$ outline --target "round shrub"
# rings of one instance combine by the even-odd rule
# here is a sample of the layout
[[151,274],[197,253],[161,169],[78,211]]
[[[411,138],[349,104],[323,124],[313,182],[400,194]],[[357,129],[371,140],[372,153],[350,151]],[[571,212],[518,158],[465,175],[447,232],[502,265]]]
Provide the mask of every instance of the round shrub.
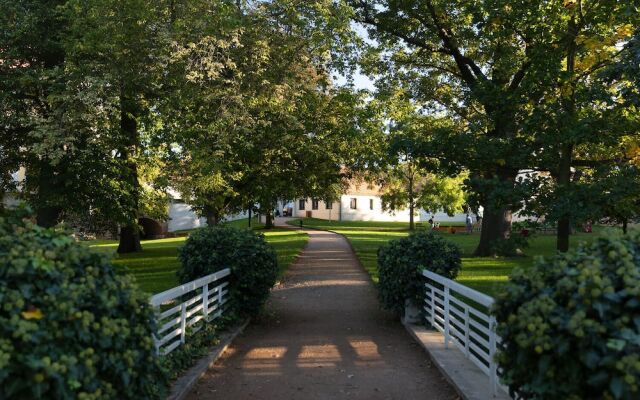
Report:
[[497,359],[503,371],[503,380],[512,393],[524,399],[640,399],[640,231],[630,236],[598,238],[592,245],[581,245],[574,251],[545,260],[539,260],[535,266],[526,270],[515,270],[502,295],[497,298],[494,311],[498,323],[497,332],[503,337]]
[[116,276],[109,260],[104,256],[74,242],[72,238],[64,233],[38,227],[20,216],[0,215],[0,398],[61,399],[147,399],[160,398],[165,384],[165,375],[156,356],[152,336],[154,329],[154,315],[147,298],[125,277]]
[[238,229],[223,225],[201,229],[192,233],[186,241],[184,246],[180,248],[178,257],[182,264],[182,268],[178,272],[179,280],[184,283],[191,281],[226,268],[231,268],[231,274],[229,288],[229,308],[230,314],[240,316],[255,315],[261,308],[269,296],[270,290],[275,283],[278,275],[277,255],[269,244],[265,241],[264,236],[247,229]]
[[405,300],[409,299],[417,305],[423,305],[425,296],[424,281],[420,273],[425,269],[451,279],[456,278],[461,266],[460,249],[454,244],[431,232],[423,231],[417,231],[408,236],[391,241],[378,249],[379,296],[383,307],[402,315],[404,311]]

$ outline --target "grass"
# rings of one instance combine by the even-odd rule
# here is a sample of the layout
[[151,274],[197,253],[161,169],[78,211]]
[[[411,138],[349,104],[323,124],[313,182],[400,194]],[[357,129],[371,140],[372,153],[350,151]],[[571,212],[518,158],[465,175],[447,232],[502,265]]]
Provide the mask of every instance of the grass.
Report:
[[[114,255],[113,262],[119,272],[132,274],[143,291],[154,294],[161,292],[177,285],[176,271],[180,265],[177,259],[177,250],[187,238],[185,237],[142,241],[143,252],[120,255],[116,254],[117,242],[113,241],[99,240],[83,242],[90,247]],[[267,242],[273,246],[278,256],[278,263],[281,276],[307,242],[307,235],[302,232],[289,229],[276,229],[266,230],[258,229],[257,231],[264,234]],[[241,221],[232,221],[233,225],[244,226],[237,223]],[[247,220],[241,220],[246,224]]]
[[[460,247],[463,255],[461,272],[457,278],[458,282],[492,296],[496,295],[507,281],[510,274],[515,267],[531,267],[536,256],[552,256],[555,252],[555,235],[538,235],[533,237],[524,257],[473,257],[472,254],[479,241],[479,234],[475,233],[471,235],[460,233],[436,232]],[[346,236],[353,246],[356,254],[374,282],[378,283],[377,262],[377,249],[389,241],[409,234],[407,223],[390,222],[330,221],[305,218],[302,225],[315,228],[335,231]],[[575,246],[578,242],[592,240],[598,233],[590,234],[579,233],[571,236],[571,245]],[[290,223],[297,225],[299,221],[295,220]]]

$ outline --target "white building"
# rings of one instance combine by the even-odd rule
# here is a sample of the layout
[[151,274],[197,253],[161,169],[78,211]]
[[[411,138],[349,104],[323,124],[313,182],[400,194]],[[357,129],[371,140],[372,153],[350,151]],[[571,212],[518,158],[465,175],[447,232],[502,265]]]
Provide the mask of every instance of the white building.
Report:
[[[186,204],[181,198],[181,194],[172,189],[168,189],[169,202],[169,206],[167,224],[167,232],[173,232],[183,230],[193,229],[207,226],[206,218],[198,216],[193,210],[190,205]],[[236,213],[225,216],[226,222],[249,217],[247,212]]]
[[[371,221],[394,222],[409,222],[409,209],[392,212],[383,210],[379,187],[365,183],[350,185],[346,192],[340,196],[338,201],[328,203],[319,199],[299,199],[294,202],[294,209],[293,216],[300,218],[306,217],[339,221]],[[459,213],[449,217],[445,212],[430,213],[421,209],[414,217],[414,222],[427,221],[433,216],[435,222],[466,222],[466,213]]]

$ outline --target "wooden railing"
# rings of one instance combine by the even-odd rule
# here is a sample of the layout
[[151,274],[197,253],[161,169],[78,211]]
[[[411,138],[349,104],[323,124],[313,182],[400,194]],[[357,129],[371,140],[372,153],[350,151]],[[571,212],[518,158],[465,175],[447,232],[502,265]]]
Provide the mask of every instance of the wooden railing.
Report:
[[500,339],[495,332],[496,321],[489,311],[494,302],[493,298],[456,282],[429,271],[425,270],[423,274],[427,281],[425,285],[426,295],[424,308],[427,322],[432,326],[444,334],[445,348],[448,348],[450,343],[454,343],[463,353],[470,360],[489,376],[491,387],[495,394],[498,389],[497,366],[494,360],[497,345]]
[[155,295],[149,301],[156,311],[158,322],[158,333],[154,339],[157,353],[164,356],[186,342],[188,331],[195,333],[202,328],[202,323],[212,321],[222,315],[224,304],[227,300],[228,282],[223,281],[231,274],[228,268],[168,290]]

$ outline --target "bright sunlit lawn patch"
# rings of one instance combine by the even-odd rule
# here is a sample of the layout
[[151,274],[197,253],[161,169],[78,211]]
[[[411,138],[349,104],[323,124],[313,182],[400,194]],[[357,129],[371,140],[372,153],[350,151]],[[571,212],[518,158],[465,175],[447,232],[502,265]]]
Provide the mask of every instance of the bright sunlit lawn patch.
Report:
[[[498,294],[506,282],[514,268],[519,267],[526,268],[532,266],[536,257],[541,256],[550,256],[555,254],[555,235],[535,235],[530,242],[530,246],[522,257],[473,257],[472,255],[479,241],[479,233],[470,234],[460,233],[436,232],[460,246],[462,253],[462,269],[457,279],[458,282],[492,296]],[[351,243],[358,257],[374,282],[378,283],[377,260],[377,249],[389,241],[409,234],[408,223],[361,221],[331,221],[306,218],[302,220],[304,226],[335,231],[347,237]],[[603,232],[601,228],[593,234],[578,233],[571,236],[571,245],[573,246],[582,241],[589,241]],[[290,223],[297,225],[297,220]]]
[[[100,240],[83,242],[90,247],[113,255],[113,262],[119,272],[132,274],[141,288],[148,293],[157,293],[176,286],[178,282],[176,272],[180,265],[177,256],[177,251],[186,239],[185,237],[142,241],[143,252],[120,255],[116,254],[117,241]],[[278,256],[278,262],[281,276],[307,242],[307,235],[303,232],[287,229],[258,230],[258,232],[263,233],[267,242],[273,246]]]

